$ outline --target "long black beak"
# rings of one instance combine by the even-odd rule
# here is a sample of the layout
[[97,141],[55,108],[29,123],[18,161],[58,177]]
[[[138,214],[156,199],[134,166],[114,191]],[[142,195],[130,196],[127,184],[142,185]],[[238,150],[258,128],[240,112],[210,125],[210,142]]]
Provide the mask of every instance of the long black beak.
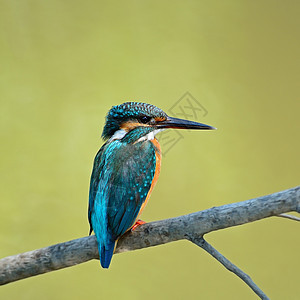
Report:
[[157,124],[156,127],[161,128],[166,128],[183,129],[187,129],[206,130],[213,130],[217,128],[208,125],[192,121],[177,118],[169,117],[164,121],[162,121]]

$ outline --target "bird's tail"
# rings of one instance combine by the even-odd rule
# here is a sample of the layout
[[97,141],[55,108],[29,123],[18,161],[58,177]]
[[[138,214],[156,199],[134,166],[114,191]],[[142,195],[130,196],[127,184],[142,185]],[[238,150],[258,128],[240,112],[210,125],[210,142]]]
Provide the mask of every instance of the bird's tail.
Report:
[[98,248],[100,256],[100,262],[102,267],[104,268],[108,268],[110,264],[113,254],[115,247],[116,242],[114,241],[110,241],[104,245],[100,245],[100,243],[98,244]]

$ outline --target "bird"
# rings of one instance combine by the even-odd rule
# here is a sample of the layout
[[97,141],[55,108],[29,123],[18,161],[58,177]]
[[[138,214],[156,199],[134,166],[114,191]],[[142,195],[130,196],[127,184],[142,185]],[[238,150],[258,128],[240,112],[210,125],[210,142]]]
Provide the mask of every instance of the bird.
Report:
[[144,208],[157,181],[161,167],[161,147],[156,137],[157,133],[170,128],[179,129],[212,130],[214,127],[204,124],[168,116],[164,111],[154,105],[140,102],[127,102],[112,107],[107,114],[102,136],[104,143],[95,157],[90,183],[88,217],[90,228],[90,234],[94,231],[96,237],[101,267],[108,269],[118,240],[124,233],[144,223],[139,217]]

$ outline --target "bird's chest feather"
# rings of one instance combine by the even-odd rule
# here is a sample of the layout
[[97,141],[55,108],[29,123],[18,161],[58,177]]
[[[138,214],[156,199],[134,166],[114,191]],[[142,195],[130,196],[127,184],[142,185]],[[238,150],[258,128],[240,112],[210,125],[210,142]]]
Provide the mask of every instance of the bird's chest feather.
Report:
[[155,150],[154,154],[155,156],[155,170],[151,184],[150,188],[148,192],[145,200],[143,204],[142,205],[137,218],[137,220],[140,214],[141,214],[147,203],[149,199],[153,189],[158,179],[160,173],[161,163],[161,150],[160,145],[157,139],[154,139],[149,142],[152,143],[152,144]]
[[[143,189],[150,186],[154,178],[158,176],[160,168],[160,148],[158,143],[156,139],[156,142],[148,141],[142,141],[137,143],[131,144],[126,145],[120,149],[117,150],[112,157],[112,162],[111,175],[115,181],[119,182],[123,180],[126,188],[131,188],[136,189],[141,193]],[[129,180],[131,182],[135,182],[135,185],[128,184]]]
[[117,140],[105,145],[99,154],[99,158],[96,158],[94,170],[90,196],[90,212],[94,230],[96,225],[102,228],[108,228],[109,234],[115,238],[121,235],[133,225],[137,217],[145,206],[151,192],[157,180],[160,169],[160,149],[157,140],[149,141],[143,141],[133,144],[126,144]]

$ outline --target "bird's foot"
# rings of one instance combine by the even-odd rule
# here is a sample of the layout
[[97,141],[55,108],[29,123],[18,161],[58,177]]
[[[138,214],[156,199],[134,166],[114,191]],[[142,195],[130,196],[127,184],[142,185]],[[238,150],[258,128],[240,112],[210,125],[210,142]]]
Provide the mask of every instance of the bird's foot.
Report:
[[146,222],[139,219],[139,220],[136,221],[136,222],[131,229],[131,231],[133,231],[139,226],[143,224],[146,224]]

